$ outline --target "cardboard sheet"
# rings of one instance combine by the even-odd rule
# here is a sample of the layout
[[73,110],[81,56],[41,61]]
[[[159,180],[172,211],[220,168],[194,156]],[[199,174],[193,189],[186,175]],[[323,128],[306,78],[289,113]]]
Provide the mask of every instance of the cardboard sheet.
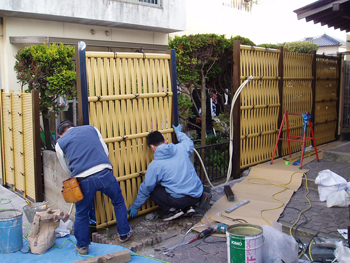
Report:
[[[211,224],[217,222],[228,224],[238,223],[228,219],[241,219],[245,220],[249,223],[257,225],[262,225],[271,224],[279,218],[279,216],[283,211],[285,206],[289,201],[294,192],[300,187],[304,170],[300,170],[295,166],[288,166],[288,169],[282,169],[278,166],[267,164],[260,164],[252,168],[248,176],[242,181],[233,185],[232,190],[235,195],[235,202],[228,202],[226,196],[224,196],[216,202],[210,210],[205,215],[209,220]],[[250,202],[227,214],[225,210],[248,198]],[[201,223],[206,223],[205,217]]]
[[[225,195],[214,204],[207,212],[198,225],[205,224],[209,226],[218,222],[230,225],[242,222],[242,219],[251,224],[260,225],[273,224],[274,220],[276,222],[295,191],[301,186],[303,174],[307,172],[307,169],[299,169],[299,165],[285,165],[285,161],[282,157],[274,160],[272,165],[270,162],[253,166],[248,175],[244,180],[233,185],[232,190],[235,196],[235,202],[228,202]],[[332,142],[317,147],[319,159],[322,159],[324,151],[342,144],[338,142]],[[224,211],[246,199],[250,199],[250,202],[229,213]],[[303,166],[308,163],[316,159],[316,154],[303,159]],[[205,227],[198,227],[194,229],[199,232],[207,228]],[[292,157],[299,155],[296,152]]]

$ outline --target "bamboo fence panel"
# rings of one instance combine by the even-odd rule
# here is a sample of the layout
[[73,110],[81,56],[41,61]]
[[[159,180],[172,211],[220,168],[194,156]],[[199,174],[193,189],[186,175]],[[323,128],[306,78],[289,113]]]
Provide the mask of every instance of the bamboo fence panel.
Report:
[[[170,55],[163,54],[124,53],[102,52],[86,52],[86,61],[88,88],[89,116],[90,124],[100,130],[109,150],[109,157],[113,167],[113,172],[119,183],[128,209],[136,198],[139,187],[143,180],[148,164],[153,160],[152,151],[147,147],[146,137],[150,131],[157,130],[164,134],[166,139],[171,142],[172,92],[170,71],[169,67]],[[97,227],[102,227],[116,222],[113,207],[109,198],[98,193],[95,198],[95,205],[97,220]],[[141,207],[140,214],[146,213],[156,208],[154,201],[149,200]],[[106,206],[106,214],[103,207]]]
[[3,147],[2,145],[3,151],[2,150],[3,155],[4,165],[3,169],[4,173],[4,184],[15,185],[15,175],[14,166],[15,168],[14,159],[14,146],[13,133],[12,116],[11,118],[12,110],[12,96],[13,92],[8,93],[2,92],[2,125]]
[[251,75],[254,77],[241,92],[241,126],[240,130],[241,136],[241,147],[240,151],[241,157],[241,168],[248,167],[252,165],[266,161],[271,159],[274,147],[277,137],[276,131],[278,128],[278,114],[280,105],[278,87],[278,66],[280,50],[270,50],[262,48],[254,48],[241,46],[241,82]]
[[36,180],[34,155],[35,153],[34,140],[33,117],[32,94],[12,91],[8,92],[1,92],[1,118],[3,171],[3,184],[12,187],[14,191],[21,194],[24,197],[36,201],[37,196],[36,189]]
[[[312,73],[312,61],[313,57],[312,54],[303,54],[299,53],[285,52],[283,60],[283,100],[282,113],[286,110],[291,113],[304,113],[307,111],[312,112],[312,82],[313,78]],[[301,116],[297,115],[288,115],[289,123],[289,131],[291,136],[302,136],[302,132],[303,120]],[[298,142],[291,142],[291,151],[294,152],[300,151],[302,147],[302,143]],[[288,141],[282,141],[282,150],[281,157],[288,154]],[[283,128],[282,138],[287,138],[286,125],[285,121]],[[307,139],[306,146],[310,145],[311,141]],[[307,132],[307,136],[310,136],[310,130],[308,127]]]
[[35,141],[33,141],[34,135],[33,123],[34,124],[32,101],[32,94],[28,93],[22,93],[22,105],[24,110],[22,111],[24,132],[23,135],[23,149],[25,154],[24,156],[25,160],[24,164],[25,182],[25,191],[27,196],[31,197],[31,199],[36,200],[38,197],[36,182],[36,177],[39,176],[41,181],[41,174],[36,174],[35,159]]
[[338,62],[337,58],[333,58],[321,56],[317,56],[316,61],[316,83],[315,106],[315,134],[316,144],[320,144],[335,140],[336,138],[336,130],[338,117],[337,114],[338,92],[339,80],[338,76],[339,72]]

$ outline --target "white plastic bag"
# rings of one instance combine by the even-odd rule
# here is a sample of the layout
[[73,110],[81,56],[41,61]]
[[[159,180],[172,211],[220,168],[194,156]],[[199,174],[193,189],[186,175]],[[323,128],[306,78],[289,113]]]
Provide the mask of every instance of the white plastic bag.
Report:
[[56,238],[63,237],[67,235],[71,234],[71,233],[73,229],[73,224],[72,220],[67,220],[65,223],[61,218],[58,228],[55,229],[56,237]]
[[264,240],[263,249],[263,263],[279,262],[283,262],[294,263],[298,262],[298,245],[293,237],[282,232],[272,227],[267,225],[262,225],[263,231]]
[[347,207],[350,203],[350,197],[347,191],[343,190],[339,191],[329,194],[327,198],[327,207],[337,206],[338,207]]
[[342,242],[340,241],[338,242],[336,242],[336,250],[334,251],[334,255],[337,260],[337,262],[342,263],[349,263],[350,261],[350,249],[344,246]]
[[318,188],[319,198],[320,201],[326,201],[329,194],[339,191],[344,190],[347,188],[347,182],[344,178],[333,172],[328,169],[319,172],[318,175],[315,180],[315,184],[319,184]]

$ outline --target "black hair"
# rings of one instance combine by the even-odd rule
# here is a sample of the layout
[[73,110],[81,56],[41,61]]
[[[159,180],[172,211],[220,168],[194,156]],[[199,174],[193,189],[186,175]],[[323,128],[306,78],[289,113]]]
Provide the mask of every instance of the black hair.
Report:
[[57,130],[57,135],[61,135],[65,132],[67,128],[75,127],[75,125],[71,122],[67,120],[62,122],[61,122],[58,127]]
[[156,146],[160,146],[158,145],[165,143],[165,140],[162,134],[158,131],[155,131],[151,132],[147,135],[146,140],[148,147],[150,147],[150,145]]

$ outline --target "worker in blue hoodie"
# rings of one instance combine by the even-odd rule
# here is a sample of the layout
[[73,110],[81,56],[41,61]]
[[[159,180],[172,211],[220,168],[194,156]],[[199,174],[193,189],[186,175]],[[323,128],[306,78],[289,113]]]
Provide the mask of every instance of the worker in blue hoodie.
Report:
[[154,159],[149,165],[144,180],[140,186],[136,199],[128,211],[131,218],[136,217],[138,213],[138,209],[150,198],[158,205],[165,215],[163,218],[164,221],[172,220],[183,215],[188,216],[195,213],[193,206],[200,201],[203,191],[203,185],[195,170],[195,169],[189,157],[193,153],[194,143],[185,133],[181,132],[182,126],[173,126],[177,138],[179,142],[178,144],[168,143],[159,131],[154,131],[149,134],[146,139],[147,145],[154,153]]
[[77,179],[84,197],[81,201],[75,203],[76,209],[74,227],[74,234],[77,240],[76,248],[79,253],[83,255],[88,254],[90,241],[89,234],[89,212],[93,204],[96,191],[101,191],[110,198],[114,208],[120,242],[125,242],[130,239],[133,233],[132,229],[128,223],[126,206],[119,184],[112,172],[112,165],[108,157],[109,152],[107,146],[102,137],[100,132],[93,126],[87,125],[75,127],[70,121],[65,121],[60,123],[57,129],[58,139],[55,148],[58,159],[66,172]]

